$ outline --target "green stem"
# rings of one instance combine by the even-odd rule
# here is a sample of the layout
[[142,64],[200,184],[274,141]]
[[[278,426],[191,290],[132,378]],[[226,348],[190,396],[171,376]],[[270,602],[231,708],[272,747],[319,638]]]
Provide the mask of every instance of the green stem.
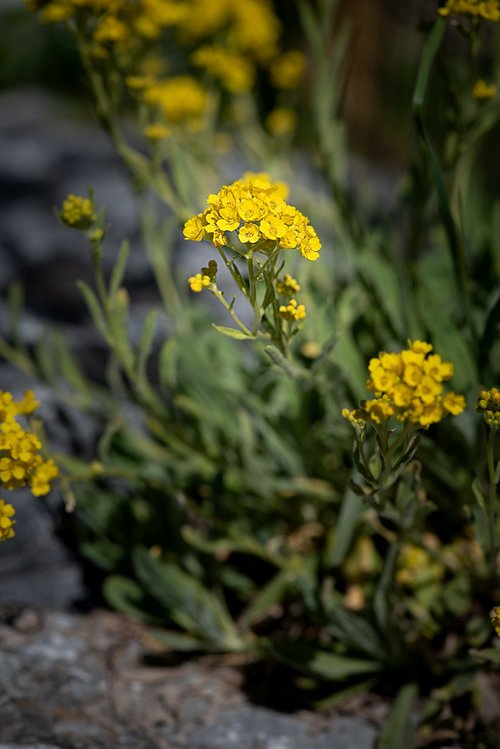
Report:
[[240,330],[248,336],[251,337],[255,337],[255,334],[251,332],[237,316],[232,307],[226,300],[220,290],[215,288],[210,291],[218,300],[223,306]]
[[497,498],[496,493],[495,467],[494,462],[494,447],[496,432],[496,427],[489,428],[487,443],[487,457],[488,479],[489,485],[488,489],[487,506],[489,559],[492,567],[492,571],[495,572],[496,540],[496,522],[497,518],[496,507],[496,502]]

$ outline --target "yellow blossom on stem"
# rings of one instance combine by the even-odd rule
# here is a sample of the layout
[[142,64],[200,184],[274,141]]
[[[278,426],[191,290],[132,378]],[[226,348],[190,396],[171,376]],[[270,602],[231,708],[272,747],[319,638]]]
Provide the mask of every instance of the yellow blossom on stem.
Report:
[[28,430],[16,419],[33,413],[40,405],[32,391],[26,391],[21,401],[15,401],[10,393],[0,392],[0,485],[8,490],[29,486],[35,496],[46,494],[50,491],[50,483],[60,474],[56,465],[52,460],[44,461],[39,451],[43,448],[39,438],[32,432]]
[[276,285],[276,289],[278,294],[285,296],[292,296],[300,291],[301,288],[298,282],[289,274],[285,274],[284,278],[278,281]]
[[89,228],[95,220],[95,216],[93,203],[91,199],[80,196],[69,194],[63,203],[59,213],[60,220],[65,224],[70,227],[84,230]]
[[300,83],[303,77],[305,68],[305,59],[303,53],[296,50],[292,50],[283,54],[274,60],[271,66],[271,80],[276,87],[285,89],[294,88]]
[[12,519],[15,513],[15,511],[12,505],[7,503],[2,499],[0,499],[0,542],[5,541],[15,536],[13,528],[16,521]]
[[303,304],[299,305],[295,299],[290,299],[287,305],[281,305],[279,308],[279,313],[282,318],[287,320],[294,321],[300,321],[306,317],[306,310]]
[[477,398],[475,408],[476,412],[482,415],[487,425],[495,428],[500,426],[500,389],[495,387],[494,387],[489,390],[481,390]]
[[148,125],[144,128],[144,134],[149,140],[153,142],[157,142],[165,139],[170,136],[171,132],[166,126],[161,123],[156,122]]
[[293,109],[286,107],[277,107],[269,113],[266,119],[266,127],[271,134],[278,137],[287,135],[294,132],[297,126],[297,116]]
[[205,288],[211,285],[211,281],[210,276],[199,273],[189,278],[188,281],[191,291],[197,293],[201,292]]
[[321,244],[307,217],[286,202],[287,188],[283,183],[272,182],[267,174],[247,174],[229,186],[225,186],[216,194],[211,194],[208,198],[208,206],[204,212],[188,220],[184,227],[184,237],[195,241],[208,240],[217,247],[230,246],[230,239],[226,234],[237,230],[240,241],[255,244],[255,249],[268,253],[276,249],[298,249],[305,258],[315,261],[319,256]]
[[378,356],[371,359],[368,368],[370,376],[366,387],[374,393],[375,399],[362,401],[362,411],[366,419],[381,424],[393,416],[401,422],[408,422],[424,428],[440,421],[448,414],[457,415],[463,411],[466,405],[464,397],[451,391],[444,393],[444,382],[450,379],[453,373],[453,365],[449,362],[443,362],[438,354],[432,354],[432,345],[426,342],[408,340],[408,348],[398,353],[380,352]]

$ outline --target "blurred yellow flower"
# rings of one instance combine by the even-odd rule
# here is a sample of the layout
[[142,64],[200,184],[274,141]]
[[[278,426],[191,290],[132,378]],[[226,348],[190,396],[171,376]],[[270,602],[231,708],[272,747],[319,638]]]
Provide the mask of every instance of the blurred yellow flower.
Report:
[[277,137],[287,135],[291,133],[296,129],[297,123],[297,118],[296,114],[292,109],[284,107],[277,107],[270,112],[266,119],[266,126],[269,132]]
[[478,100],[487,100],[491,99],[495,97],[497,92],[497,88],[495,84],[488,84],[483,80],[478,80],[475,84],[473,88],[472,93],[473,97]]

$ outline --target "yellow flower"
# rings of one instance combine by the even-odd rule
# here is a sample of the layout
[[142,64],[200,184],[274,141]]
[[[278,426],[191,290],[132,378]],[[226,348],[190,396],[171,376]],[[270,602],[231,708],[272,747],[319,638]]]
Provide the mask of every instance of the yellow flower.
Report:
[[476,403],[475,409],[478,413],[482,414],[486,423],[492,427],[500,427],[500,389],[495,387],[488,390],[482,390],[479,394]]
[[405,365],[403,378],[406,384],[412,387],[416,387],[422,379],[423,374],[423,370],[421,366],[415,363],[409,363]]
[[12,505],[7,503],[2,499],[0,499],[0,542],[10,539],[15,535],[13,527],[16,521],[11,519],[15,515],[15,511]]
[[362,402],[363,409],[371,420],[379,424],[388,420],[395,412],[395,408],[387,397],[388,396],[382,396],[382,397]]
[[170,131],[167,127],[160,123],[156,122],[148,125],[144,128],[144,135],[151,141],[155,142],[163,140],[170,136]]
[[247,59],[238,53],[232,52],[218,45],[199,47],[194,53],[191,58],[194,64],[205,69],[213,76],[218,79],[225,88],[232,93],[237,94],[247,91],[253,86],[255,71],[253,64]]
[[306,310],[304,305],[298,305],[297,300],[291,298],[287,305],[281,305],[279,308],[279,313],[281,318],[291,321],[300,321],[306,317]]
[[100,19],[94,34],[94,40],[98,43],[104,43],[109,42],[113,43],[122,42],[128,40],[130,36],[130,30],[120,19],[113,15],[107,15]]
[[183,231],[184,237],[189,240],[196,241],[202,241],[204,237],[205,233],[204,227],[202,221],[203,214],[198,214],[198,215],[188,220],[185,225]]
[[254,244],[259,241],[261,237],[261,233],[259,229],[255,224],[251,223],[245,223],[238,233],[239,240],[243,243],[250,243]]
[[84,230],[89,228],[95,220],[95,216],[93,203],[91,199],[80,196],[69,194],[63,203],[59,215],[60,220],[65,224],[70,227]]
[[270,112],[266,119],[266,127],[271,134],[278,137],[287,135],[295,131],[297,124],[297,118],[296,114],[292,109],[285,107],[277,107]]
[[490,617],[491,623],[498,637],[500,637],[500,605],[492,609],[490,613]]
[[278,281],[276,285],[276,289],[278,294],[285,296],[292,296],[300,291],[301,288],[297,281],[289,274],[285,274],[284,278]]
[[154,83],[144,91],[144,101],[148,104],[158,106],[168,123],[174,125],[185,125],[192,130],[196,130],[201,127],[208,104],[208,97],[204,88],[194,78],[187,76],[178,76]]
[[349,421],[351,425],[360,429],[364,429],[366,422],[366,414],[363,410],[359,409],[355,409],[351,410],[345,408],[341,410],[341,415]]
[[271,215],[260,221],[260,228],[263,235],[268,239],[275,240],[284,236],[287,232],[287,226],[280,218]]
[[199,273],[194,276],[190,277],[188,280],[191,290],[196,293],[200,293],[203,289],[209,287],[212,282],[210,276]]
[[290,51],[283,54],[272,63],[271,70],[271,80],[276,87],[285,89],[294,88],[299,84],[303,77],[305,68],[305,59],[303,54],[299,51]]
[[475,84],[473,88],[472,93],[473,97],[478,100],[485,101],[491,99],[495,97],[497,92],[497,88],[495,84],[488,84],[483,80],[478,80]]
[[385,392],[394,386],[398,377],[395,373],[385,370],[382,366],[378,366],[371,372],[371,378],[373,385],[375,391],[381,392]]
[[443,401],[443,406],[447,411],[453,415],[457,415],[463,412],[466,406],[465,400],[464,396],[455,393],[450,391],[444,396]]
[[39,453],[43,444],[35,434],[27,430],[17,421],[18,417],[29,415],[35,411],[40,405],[32,391],[26,391],[21,401],[14,401],[10,393],[4,393],[0,392],[0,484],[7,489],[16,489],[28,485],[35,496],[47,493],[50,489],[50,482],[59,475],[58,468],[52,460],[44,461]]
[[418,384],[415,393],[422,401],[425,404],[431,404],[442,391],[442,385],[440,382],[436,382],[433,378],[427,375],[424,375]]
[[40,10],[40,21],[46,24],[63,22],[69,19],[73,14],[74,9],[69,4],[61,2],[52,2]]

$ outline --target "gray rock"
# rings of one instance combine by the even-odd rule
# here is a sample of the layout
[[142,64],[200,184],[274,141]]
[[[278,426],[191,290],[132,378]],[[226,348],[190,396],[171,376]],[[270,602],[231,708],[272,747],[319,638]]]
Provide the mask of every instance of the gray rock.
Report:
[[376,732],[367,720],[353,715],[300,713],[295,715],[284,715],[250,704],[241,688],[242,674],[223,657],[208,656],[173,666],[151,667],[143,665],[143,653],[158,648],[145,628],[117,615],[101,612],[82,617],[54,611],[0,609],[0,741],[13,748],[21,744],[69,749],[96,749],[122,746],[137,749],[373,749]]
[[326,730],[319,732],[314,726],[314,721],[298,717],[278,714],[270,710],[249,705],[245,705],[237,709],[223,714],[213,723],[190,734],[190,749],[365,749],[372,749],[376,736],[376,730],[363,719],[351,717],[338,716]]

